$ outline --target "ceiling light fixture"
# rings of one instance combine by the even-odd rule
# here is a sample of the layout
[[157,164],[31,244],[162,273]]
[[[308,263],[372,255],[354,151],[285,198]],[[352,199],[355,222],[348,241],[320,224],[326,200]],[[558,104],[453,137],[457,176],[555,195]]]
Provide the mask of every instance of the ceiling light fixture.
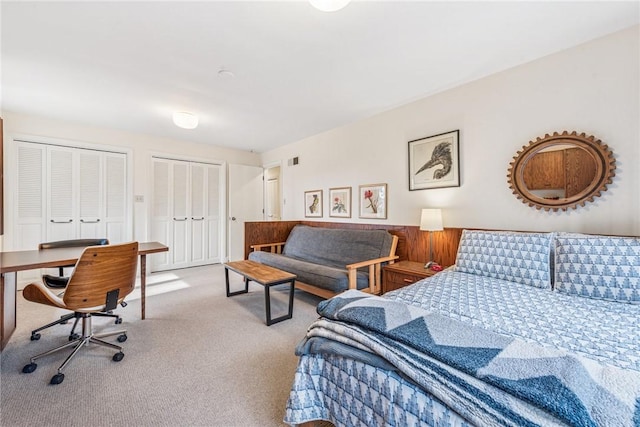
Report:
[[188,129],[195,129],[198,125],[198,117],[192,113],[186,112],[173,112],[173,121],[175,125],[181,128]]
[[343,8],[349,4],[351,0],[309,0],[310,4],[317,9],[324,12],[332,12],[337,11]]

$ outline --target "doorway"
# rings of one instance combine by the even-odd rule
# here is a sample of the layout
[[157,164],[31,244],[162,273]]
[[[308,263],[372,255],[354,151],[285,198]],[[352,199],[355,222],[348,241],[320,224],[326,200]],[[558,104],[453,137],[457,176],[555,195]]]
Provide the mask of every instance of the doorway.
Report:
[[279,165],[276,166],[265,168],[265,220],[270,221],[277,221],[281,220],[281,185],[280,172],[281,170]]

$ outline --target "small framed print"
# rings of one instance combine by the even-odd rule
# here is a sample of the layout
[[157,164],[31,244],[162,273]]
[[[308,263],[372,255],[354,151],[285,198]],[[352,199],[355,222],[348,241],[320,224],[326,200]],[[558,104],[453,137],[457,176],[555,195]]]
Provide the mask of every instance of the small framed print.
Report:
[[387,219],[387,184],[372,184],[368,185],[359,185],[359,217],[362,218],[383,219]]
[[337,188],[329,188],[329,201],[330,205],[329,216],[332,217],[351,218],[351,187],[341,187]]
[[315,190],[311,191],[307,191],[304,193],[305,213],[305,217],[316,217],[320,218],[323,216],[322,209],[323,204],[322,201],[322,190]]
[[416,140],[409,142],[409,190],[415,190],[450,187],[460,187],[459,172],[459,130],[449,132]]

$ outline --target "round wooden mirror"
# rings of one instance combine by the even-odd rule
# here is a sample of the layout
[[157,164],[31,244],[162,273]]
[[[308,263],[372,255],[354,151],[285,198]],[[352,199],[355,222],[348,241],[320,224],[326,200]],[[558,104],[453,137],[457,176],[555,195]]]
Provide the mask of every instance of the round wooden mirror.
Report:
[[513,192],[522,202],[538,209],[557,211],[584,205],[587,201],[591,201],[605,190],[615,174],[615,160],[611,151],[607,146],[593,136],[564,131],[561,135],[556,132],[552,135],[546,134],[543,138],[539,137],[520,150],[510,164],[508,175],[509,185]]

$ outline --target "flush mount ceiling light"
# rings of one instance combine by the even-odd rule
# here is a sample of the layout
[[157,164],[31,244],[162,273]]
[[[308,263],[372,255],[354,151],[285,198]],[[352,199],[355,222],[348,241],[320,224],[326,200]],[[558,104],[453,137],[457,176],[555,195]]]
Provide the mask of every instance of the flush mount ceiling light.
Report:
[[310,4],[317,9],[321,11],[328,12],[332,12],[337,11],[343,8],[349,4],[351,0],[309,0]]
[[173,115],[173,121],[175,125],[181,128],[188,129],[195,129],[198,125],[198,117],[192,113],[184,112],[175,112]]

